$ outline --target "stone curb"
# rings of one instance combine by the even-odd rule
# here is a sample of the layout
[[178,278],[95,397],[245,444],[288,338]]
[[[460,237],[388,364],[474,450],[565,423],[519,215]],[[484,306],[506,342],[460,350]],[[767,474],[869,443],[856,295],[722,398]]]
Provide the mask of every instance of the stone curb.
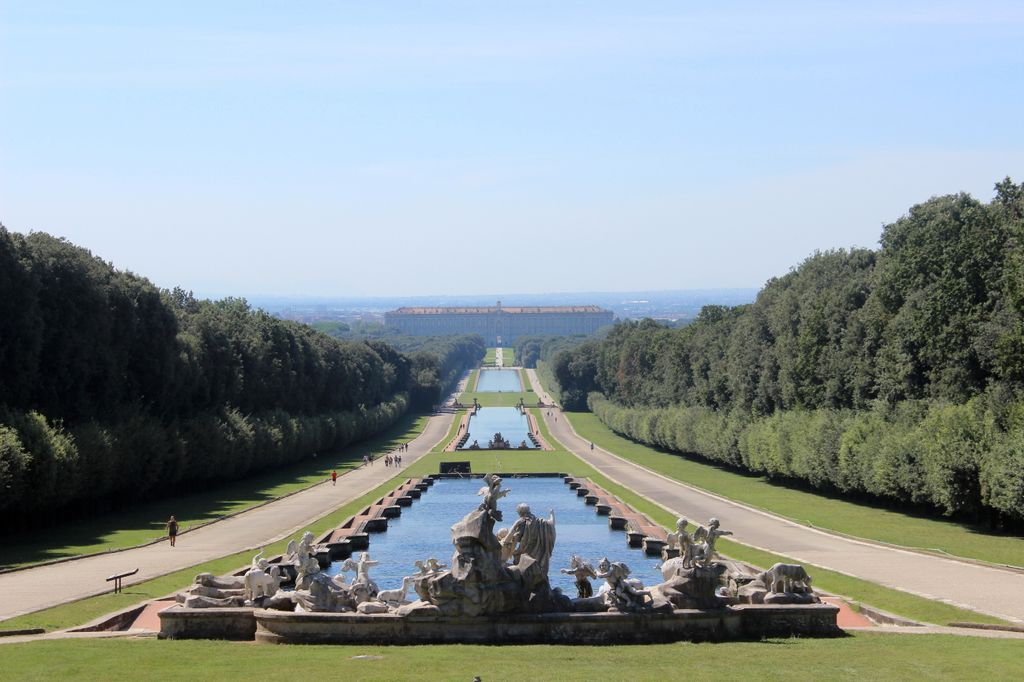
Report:
[[[796,524],[824,534],[831,535],[866,544],[929,556],[1016,573],[1024,574],[1024,567],[959,556],[940,550],[910,547],[862,537],[830,529],[818,527],[808,522],[789,517],[738,501],[685,482],[677,480],[614,453],[600,446],[595,446],[596,449],[623,462],[641,469],[650,474],[701,493],[711,497],[768,517]],[[575,436],[581,440],[587,440],[580,435],[563,411],[559,408],[566,422]]]

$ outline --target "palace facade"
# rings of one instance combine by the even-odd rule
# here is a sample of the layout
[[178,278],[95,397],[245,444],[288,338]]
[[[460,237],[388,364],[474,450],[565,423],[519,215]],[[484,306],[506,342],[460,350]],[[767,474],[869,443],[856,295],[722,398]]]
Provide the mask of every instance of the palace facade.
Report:
[[385,324],[411,335],[432,336],[463,334],[481,334],[490,346],[513,343],[517,337],[527,335],[566,335],[589,334],[613,322],[613,312],[596,306],[532,306],[504,307],[499,300],[495,307],[404,307],[385,313]]

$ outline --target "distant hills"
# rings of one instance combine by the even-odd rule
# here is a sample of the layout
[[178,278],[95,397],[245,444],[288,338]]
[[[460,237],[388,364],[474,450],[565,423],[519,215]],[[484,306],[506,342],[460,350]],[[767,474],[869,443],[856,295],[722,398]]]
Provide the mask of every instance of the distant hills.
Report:
[[636,319],[649,318],[685,322],[695,319],[701,308],[706,305],[734,306],[754,302],[758,289],[748,288],[730,289],[697,289],[662,291],[544,293],[540,294],[482,294],[391,297],[308,297],[256,297],[248,299],[251,304],[281,318],[307,322],[383,318],[383,313],[403,306],[487,306],[501,300],[503,305],[597,305],[613,311],[617,319]]

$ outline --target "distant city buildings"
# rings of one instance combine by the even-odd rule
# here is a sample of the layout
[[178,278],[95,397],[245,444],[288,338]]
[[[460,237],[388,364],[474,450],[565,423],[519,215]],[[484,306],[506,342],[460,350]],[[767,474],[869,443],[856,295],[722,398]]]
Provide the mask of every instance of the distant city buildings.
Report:
[[404,307],[385,313],[385,324],[410,335],[427,336],[462,334],[481,334],[489,345],[510,344],[523,335],[566,335],[591,334],[601,327],[612,324],[614,316],[613,312],[593,305],[571,306],[530,306],[504,307],[499,300],[494,307]]

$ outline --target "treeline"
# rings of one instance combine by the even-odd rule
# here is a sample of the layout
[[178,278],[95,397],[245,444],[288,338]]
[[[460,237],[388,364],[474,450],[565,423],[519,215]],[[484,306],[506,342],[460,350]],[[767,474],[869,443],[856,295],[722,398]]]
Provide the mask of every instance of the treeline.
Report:
[[414,406],[418,409],[427,409],[437,404],[455,388],[462,375],[479,364],[486,354],[486,345],[483,337],[477,334],[442,336],[411,336],[377,323],[356,322],[352,325],[338,322],[315,323],[314,327],[336,338],[349,340],[374,339],[400,351],[409,357],[411,365],[410,369],[413,382],[411,396]]
[[380,342],[340,342],[301,324],[278,320],[234,298],[214,302],[197,299],[182,290],[162,291],[143,278],[118,270],[85,250],[43,233],[17,234],[0,227],[0,510],[3,530],[16,528],[23,519],[39,521],[209,485],[287,463],[361,439],[394,423],[409,407],[410,397],[434,389],[416,384],[418,360]]
[[549,335],[518,336],[513,346],[517,364],[525,368],[536,368],[539,361],[548,361],[560,352],[571,349],[585,341],[588,337],[584,335],[561,336]]
[[387,342],[407,354],[410,359],[413,384],[411,393],[413,401],[424,409],[428,406],[437,404],[454,389],[462,375],[479,364],[487,353],[486,343],[480,334],[439,337],[389,336]]
[[1024,186],[1005,180],[997,185],[995,198],[986,205],[965,194],[932,198],[884,229],[879,250],[856,249],[817,253],[786,275],[769,281],[753,304],[731,308],[706,306],[693,324],[672,330],[649,320],[617,325],[605,340],[558,354],[551,363],[567,408],[582,408],[589,393],[589,405],[611,428],[634,439],[776,477],[797,479],[818,487],[926,505],[942,512],[1020,525],[1024,517]]

